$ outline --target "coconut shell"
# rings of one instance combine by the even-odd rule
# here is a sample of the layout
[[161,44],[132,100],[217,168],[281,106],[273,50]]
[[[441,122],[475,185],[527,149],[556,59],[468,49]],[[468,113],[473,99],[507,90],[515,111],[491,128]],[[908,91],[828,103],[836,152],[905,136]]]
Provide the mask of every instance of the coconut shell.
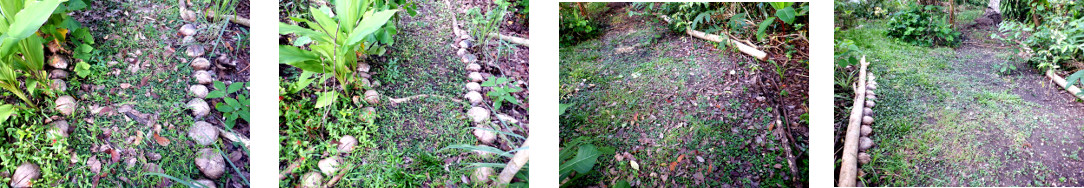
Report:
[[186,10],[181,13],[181,18],[186,21],[191,22],[192,22],[196,21],[197,17],[197,15],[195,11],[191,10]]
[[192,111],[193,115],[197,117],[201,117],[205,116],[209,114],[210,109],[207,103],[203,100],[199,98],[195,98],[193,99],[187,103],[186,107]]
[[874,118],[871,116],[863,116],[862,123],[864,125],[870,125],[874,122]]
[[483,99],[481,94],[479,92],[473,91],[469,91],[465,96],[472,105],[476,105],[482,102]]
[[48,132],[50,134],[52,134],[61,137],[65,137],[65,138],[69,136],[70,128],[70,126],[67,121],[63,120],[57,120],[59,121],[54,121],[50,123],[50,128]]
[[490,116],[490,111],[484,108],[480,107],[472,107],[467,113],[468,115],[474,123],[481,123],[486,122],[489,120]]
[[62,92],[66,92],[67,88],[67,86],[66,82],[63,81],[65,80],[57,79],[53,79],[53,83],[51,86],[52,89],[55,90]]
[[11,178],[12,179],[11,184],[10,182],[11,187],[20,188],[27,188],[32,187],[32,181],[41,177],[40,169],[38,165],[31,163],[27,162],[20,165],[15,171]]
[[863,115],[866,116],[872,116],[873,114],[873,112],[871,108],[867,107],[866,106],[863,110]]
[[213,83],[214,79],[212,77],[210,72],[202,70],[197,70],[193,75],[193,76],[199,84],[209,84]]
[[186,45],[191,44],[196,42],[195,38],[191,36],[185,36],[182,40],[182,44]]
[[479,83],[475,82],[471,82],[467,83],[465,88],[469,91],[480,92],[482,88]]
[[858,155],[858,159],[860,163],[864,165],[864,164],[868,164],[871,160],[871,156],[868,153],[862,152],[861,151]]
[[359,62],[356,70],[359,72],[363,72],[367,73],[369,72],[371,68],[369,64],[363,62]]
[[475,63],[471,63],[466,66],[466,70],[470,72],[477,72],[481,70],[481,68],[480,64]]
[[219,133],[218,129],[213,126],[209,123],[202,121],[197,121],[190,127],[188,131],[188,135],[193,141],[199,145],[208,146],[215,143],[217,140]]
[[872,129],[871,126],[867,125],[863,125],[860,132],[862,137],[867,137],[872,133]]
[[867,84],[867,90],[876,90],[876,85],[874,84]]
[[865,151],[869,149],[873,146],[873,143],[871,139],[867,137],[861,137],[859,141],[859,150],[861,151]]
[[877,100],[877,97],[874,95],[867,94],[866,96],[867,100],[872,100],[870,101],[874,100]]
[[185,24],[179,29],[179,33],[185,36],[191,36],[195,35],[197,31],[195,26],[192,24]]
[[200,180],[196,180],[196,182],[198,185],[202,185],[205,188],[217,188],[215,183],[211,180],[205,179],[198,179]]
[[370,105],[379,104],[380,100],[380,97],[378,92],[374,90],[369,90],[364,93],[366,102],[368,102]]
[[189,57],[200,57],[204,55],[206,51],[204,46],[199,44],[193,44],[188,47],[186,51],[186,55]]
[[476,72],[472,72],[468,74],[468,77],[471,82],[482,82],[485,80],[483,76],[480,73]]
[[49,74],[49,79],[66,79],[69,75],[67,71],[60,69],[53,69]]
[[200,57],[201,58],[195,58],[190,64],[194,69],[199,70],[206,70],[210,68],[210,61],[204,58]]
[[342,153],[351,153],[354,149],[358,143],[358,142],[355,137],[348,135],[344,135],[339,139],[340,145],[339,143],[338,150]]
[[225,164],[221,154],[217,151],[213,149],[208,148],[204,148],[199,151],[197,157],[195,161],[198,168],[205,176],[211,179],[217,179],[223,175],[225,171]]
[[301,181],[301,187],[304,188],[321,188],[321,184],[323,183],[323,178],[321,174],[317,172],[310,172],[303,175]]
[[318,162],[318,166],[321,172],[322,173],[327,176],[334,176],[340,169],[341,164],[342,166],[342,161],[339,157],[335,156],[331,156],[333,157],[326,158]]
[[[478,129],[474,129],[473,133],[479,141],[480,141],[485,144],[493,144],[493,143],[496,139],[496,135],[493,131]],[[486,128],[484,127],[478,127],[481,128]]]
[[461,48],[457,50],[456,55],[459,56],[464,56],[467,52],[467,50],[463,48]]
[[867,100],[865,104],[866,107],[871,108],[875,106],[877,104],[873,101],[869,100]]
[[209,92],[206,86],[197,84],[198,85],[190,85],[188,94],[197,98],[205,98]]
[[76,103],[74,98],[68,95],[63,95],[65,96],[58,97],[55,101],[55,109],[59,112],[66,116],[69,116],[73,114],[75,109],[77,108],[77,103]]
[[472,174],[472,182],[477,185],[484,185],[489,183],[489,177],[494,176],[496,173],[494,169],[489,167],[480,167],[475,169],[475,170]]
[[48,64],[51,68],[52,67],[59,69],[65,69],[67,68],[69,63],[68,62],[66,59],[58,55],[54,55],[50,57]]

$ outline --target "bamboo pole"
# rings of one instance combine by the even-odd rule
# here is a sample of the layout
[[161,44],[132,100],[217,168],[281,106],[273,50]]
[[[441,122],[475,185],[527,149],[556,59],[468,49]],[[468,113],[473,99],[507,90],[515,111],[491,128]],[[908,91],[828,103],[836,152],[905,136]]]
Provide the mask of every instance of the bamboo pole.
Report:
[[[529,158],[529,149],[525,149],[517,152],[507,164],[500,174],[498,179],[497,186],[503,187],[510,183],[515,175],[525,165],[527,165]],[[529,136],[521,147],[529,147],[530,141]]]
[[857,85],[854,89],[856,94],[850,116],[845,139],[842,157],[842,162],[838,178],[838,187],[852,187],[856,185],[857,171],[857,157],[858,143],[860,135],[861,124],[861,120],[863,116],[863,112],[866,93],[866,75],[868,63],[863,55],[860,61],[859,77],[857,81]]
[[527,47],[529,47],[529,39],[511,36],[501,34],[497,33],[490,33],[489,36],[498,38],[509,42]]
[[1053,70],[1047,70],[1046,72],[1046,76],[1050,78],[1055,83],[1063,88],[1072,95],[1082,100],[1084,100],[1084,96],[1078,95],[1076,94],[1081,92],[1081,89],[1075,86],[1069,85],[1067,85],[1067,81],[1063,78],[1062,78],[1053,72]]

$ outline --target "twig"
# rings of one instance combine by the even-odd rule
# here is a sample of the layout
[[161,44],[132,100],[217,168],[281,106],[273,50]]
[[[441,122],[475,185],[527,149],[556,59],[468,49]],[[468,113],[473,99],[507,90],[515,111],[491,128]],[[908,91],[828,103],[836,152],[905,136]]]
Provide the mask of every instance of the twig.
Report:
[[229,19],[230,22],[248,27],[250,27],[250,21],[249,19],[234,15],[208,15],[206,16],[215,19]]
[[529,39],[511,36],[501,34],[497,33],[490,33],[489,35],[492,37],[496,37],[502,40],[508,41],[509,42],[527,47],[529,47]]
[[[503,187],[511,182],[514,177],[520,170],[524,165],[526,165],[529,159],[529,149],[524,150],[519,150],[506,165],[506,166],[502,171],[499,176],[495,186]],[[530,139],[529,136],[524,143],[520,148],[529,147]]]
[[393,98],[389,97],[389,100],[391,104],[396,104],[410,101],[414,99],[425,97],[433,97],[447,99],[451,100],[458,103],[463,101],[458,99],[452,98],[436,95],[423,94],[419,94],[419,95],[410,96],[401,98]]
[[335,184],[340,180],[341,180],[344,175],[348,172],[353,169],[354,165],[352,164],[347,164],[350,165],[346,168],[340,169],[340,170],[339,174],[335,176],[326,183],[324,187],[327,188],[334,187]]

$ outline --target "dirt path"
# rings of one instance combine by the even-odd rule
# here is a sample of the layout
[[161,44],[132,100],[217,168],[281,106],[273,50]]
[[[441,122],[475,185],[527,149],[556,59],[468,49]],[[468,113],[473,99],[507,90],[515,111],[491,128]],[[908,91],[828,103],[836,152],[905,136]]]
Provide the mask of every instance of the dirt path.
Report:
[[[768,104],[757,99],[760,94],[752,89],[764,68],[753,59],[738,53],[719,51],[710,43],[668,30],[665,24],[652,21],[650,17],[628,16],[624,10],[616,10],[602,36],[561,49],[561,103],[571,105],[561,118],[561,139],[563,144],[579,138],[588,138],[588,142],[603,147],[614,147],[616,155],[604,155],[598,159],[600,174],[590,174],[565,184],[566,186],[611,185],[620,180],[628,181],[635,186],[697,185],[720,186],[791,186],[786,159],[771,125],[775,116]],[[640,170],[630,169],[630,159],[639,163]]]
[[[875,111],[881,117],[874,127],[876,134],[871,137],[878,146],[869,152],[874,156],[874,162],[861,168],[866,172],[872,174],[861,179],[871,186],[1077,186],[1084,185],[1084,163],[1078,155],[1084,147],[1084,107],[1071,96],[1052,83],[1037,70],[1018,59],[1011,59],[1011,50],[989,37],[992,29],[964,31],[970,40],[953,50],[945,48],[927,49],[906,46],[873,38],[871,43],[883,46],[868,47],[881,54],[871,54],[875,60],[871,70],[882,77],[881,101]],[[998,67],[1009,61],[1019,70],[1004,74],[998,72]],[[844,35],[867,34],[858,31]]]

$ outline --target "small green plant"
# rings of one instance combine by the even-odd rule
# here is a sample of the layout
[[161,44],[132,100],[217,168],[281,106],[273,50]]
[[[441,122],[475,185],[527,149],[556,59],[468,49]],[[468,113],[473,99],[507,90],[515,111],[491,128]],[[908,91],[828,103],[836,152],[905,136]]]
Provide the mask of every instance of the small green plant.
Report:
[[888,30],[887,35],[898,39],[909,44],[921,46],[932,46],[939,45],[954,46],[958,45],[959,41],[960,32],[954,30],[951,25],[946,23],[944,16],[936,16],[935,13],[942,11],[942,7],[930,5],[912,5],[909,9],[895,13],[888,23]]
[[1013,64],[1010,62],[1003,62],[1001,63],[997,63],[993,65],[995,69],[999,73],[1003,75],[1009,74],[1016,71],[1017,67]]
[[[613,147],[599,147],[587,142],[588,137],[578,137],[564,146],[565,149],[562,149],[559,153],[559,159],[562,161],[559,166],[559,180],[564,181],[567,177],[574,180],[580,177],[584,177],[593,172],[593,169],[597,162],[600,156],[614,155],[615,151]],[[574,170],[577,174],[575,175],[571,175]]]
[[[215,81],[213,85],[214,90],[208,93],[206,97],[210,99],[215,98],[221,98],[225,102],[215,104],[215,109],[222,113],[225,119],[223,122],[230,131],[239,118],[249,123],[249,109],[250,103],[247,94],[247,90],[242,90],[248,82],[236,82],[232,83],[227,87],[222,81]],[[235,97],[229,97],[232,93]]]
[[28,75],[25,84],[29,94],[33,95],[38,88],[51,96],[51,91],[47,84],[38,83],[50,83],[47,73],[43,69],[44,63],[43,38],[35,34],[61,3],[56,0],[46,0],[29,4],[23,1],[0,1],[0,14],[4,18],[0,23],[0,28],[7,28],[2,33],[0,41],[0,86],[14,94],[31,106],[36,106],[20,88],[22,84],[19,79],[20,75]]
[[[1075,73],[1070,75],[1066,78],[1067,82],[1067,86],[1066,87],[1077,85],[1079,89],[1080,88],[1084,88],[1084,70],[1080,70]],[[1075,95],[1084,96],[1084,91],[1080,92],[1075,94]]]
[[505,77],[491,77],[481,84],[481,86],[486,87],[490,87],[493,89],[486,94],[494,101],[494,110],[498,110],[502,105],[503,102],[507,102],[512,103],[517,105],[521,103],[520,101],[510,94],[522,91],[522,89],[514,84],[512,80]]
[[237,1],[233,0],[203,0],[202,2],[206,4],[210,5],[207,10],[207,13],[213,16],[207,16],[207,22],[217,22],[225,20],[224,15],[233,15],[236,11],[236,5]]
[[492,10],[487,10],[485,14],[483,14],[480,8],[476,7],[470,9],[467,14],[471,16],[469,20],[469,29],[474,38],[484,42],[488,42],[490,38],[490,33],[495,33],[503,20],[510,3],[504,0],[494,0],[495,5]]
[[[335,78],[344,89],[354,85],[357,80],[351,73],[357,68],[358,54],[369,55],[382,55],[385,51],[384,45],[390,45],[393,41],[393,36],[397,31],[394,22],[389,22],[398,11],[398,4],[380,1],[380,3],[374,2],[335,1],[335,11],[327,7],[310,7],[309,12],[314,20],[293,17],[289,18],[299,23],[304,23],[309,28],[285,23],[279,23],[279,33],[283,35],[293,34],[299,36],[293,45],[280,45],[279,51],[281,64],[288,64],[306,71],[320,73],[333,74]],[[308,45],[308,50],[296,47]],[[296,41],[310,41],[303,43],[296,43]]]

